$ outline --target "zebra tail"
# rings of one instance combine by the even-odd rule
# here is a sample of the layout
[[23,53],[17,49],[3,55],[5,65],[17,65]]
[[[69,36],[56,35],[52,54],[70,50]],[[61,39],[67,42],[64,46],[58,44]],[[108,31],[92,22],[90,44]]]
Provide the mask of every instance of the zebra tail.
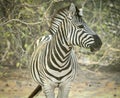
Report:
[[35,89],[30,95],[28,98],[33,98],[37,93],[42,91],[42,86],[40,85],[38,85]]

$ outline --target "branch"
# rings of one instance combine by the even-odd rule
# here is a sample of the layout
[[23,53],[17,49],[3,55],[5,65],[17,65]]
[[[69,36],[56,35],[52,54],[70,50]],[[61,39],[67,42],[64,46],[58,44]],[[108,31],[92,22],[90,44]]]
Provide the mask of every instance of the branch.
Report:
[[11,41],[7,40],[7,46],[6,50],[1,59],[0,62],[4,61],[9,51],[10,47],[10,42]]
[[2,26],[14,21],[17,22],[19,22],[26,25],[35,25],[43,23],[41,22],[36,22],[32,23],[34,22],[29,23],[21,20],[19,19],[13,19],[9,20],[0,24],[0,26]]
[[110,47],[110,50],[117,52],[120,52],[120,49]]

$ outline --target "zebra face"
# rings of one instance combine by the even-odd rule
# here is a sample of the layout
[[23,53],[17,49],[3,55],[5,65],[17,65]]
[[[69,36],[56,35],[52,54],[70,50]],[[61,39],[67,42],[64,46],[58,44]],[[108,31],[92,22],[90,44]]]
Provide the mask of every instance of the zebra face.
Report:
[[90,29],[83,19],[82,18],[82,10],[78,10],[78,8],[73,4],[71,4],[69,10],[69,18],[71,21],[72,25],[71,29],[72,28],[71,32],[68,34],[68,36],[70,44],[75,45],[82,46],[80,47],[90,48],[91,52],[93,52],[99,50],[101,48],[102,42],[98,35],[91,29]]

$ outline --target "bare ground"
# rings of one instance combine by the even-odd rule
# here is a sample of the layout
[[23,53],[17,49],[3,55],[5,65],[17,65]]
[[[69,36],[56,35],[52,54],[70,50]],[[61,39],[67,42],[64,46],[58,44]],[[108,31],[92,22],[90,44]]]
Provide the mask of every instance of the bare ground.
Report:
[[[97,71],[97,72],[85,69],[79,70],[76,78],[72,85],[71,91],[69,95],[69,98],[120,98],[120,72],[119,70],[113,71],[113,68],[112,70],[108,70],[107,68],[102,67],[101,69]],[[7,67],[5,68],[1,68],[0,71],[0,98],[27,98],[28,96],[33,90],[36,86],[37,85],[33,80],[31,77],[30,73],[28,69],[21,69],[23,70],[17,69],[12,69]],[[42,91],[38,96],[34,97],[37,98],[45,98],[45,97]],[[104,71],[102,70],[105,69]]]

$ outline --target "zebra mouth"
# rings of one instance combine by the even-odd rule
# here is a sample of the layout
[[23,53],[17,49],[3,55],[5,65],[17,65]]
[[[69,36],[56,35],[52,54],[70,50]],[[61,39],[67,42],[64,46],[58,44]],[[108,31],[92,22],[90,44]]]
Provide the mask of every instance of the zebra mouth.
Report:
[[102,42],[99,37],[100,36],[94,35],[93,35],[95,42],[96,43],[94,43],[90,46],[90,50],[91,52],[95,52],[99,50],[100,50],[101,46],[102,46]]
[[95,48],[91,46],[90,49],[91,52],[95,52],[99,50],[99,48]]

